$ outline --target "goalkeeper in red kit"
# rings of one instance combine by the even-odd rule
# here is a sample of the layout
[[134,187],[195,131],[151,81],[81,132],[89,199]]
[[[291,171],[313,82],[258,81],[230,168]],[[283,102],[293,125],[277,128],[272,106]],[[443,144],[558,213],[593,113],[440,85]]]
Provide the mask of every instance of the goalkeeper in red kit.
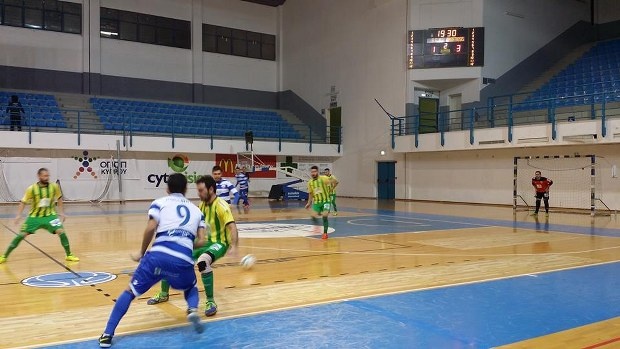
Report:
[[539,211],[541,204],[541,199],[544,200],[545,210],[547,216],[549,212],[549,190],[551,185],[553,184],[553,180],[541,176],[541,171],[536,171],[535,176],[532,180],[532,184],[535,188],[536,206],[535,213],[534,211],[533,215],[537,215]]

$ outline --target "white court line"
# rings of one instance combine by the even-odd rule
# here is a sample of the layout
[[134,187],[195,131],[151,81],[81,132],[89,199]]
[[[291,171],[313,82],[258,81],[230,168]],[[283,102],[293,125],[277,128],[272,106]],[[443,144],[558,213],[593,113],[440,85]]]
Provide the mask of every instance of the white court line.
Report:
[[419,218],[410,217],[396,216],[381,214],[376,214],[376,216],[388,217],[393,218],[401,218],[413,220],[419,220],[435,222],[451,223],[456,224],[470,225],[474,226],[487,227],[495,226],[496,225],[482,224],[472,223],[455,221],[441,220],[437,219]]
[[[349,220],[345,223],[350,224],[355,226],[378,227],[394,227],[394,226],[383,224],[367,224],[354,222],[354,221],[371,220],[373,219],[373,217],[369,217],[367,218],[364,217],[360,218],[354,218]],[[387,222],[392,222],[408,224],[414,225],[416,227],[429,227],[432,225],[411,221],[402,221],[394,220],[380,219],[380,221]]]
[[[575,266],[531,273],[525,273],[508,276],[504,276],[481,280],[467,281],[450,284],[426,287],[414,289],[395,291],[391,291],[362,296],[350,297],[337,300],[321,301],[300,305],[288,306],[266,310],[256,311],[243,314],[223,316],[207,321],[201,321],[204,323],[213,322],[277,312],[291,310],[308,307],[347,302],[354,300],[366,299],[399,294],[419,292],[430,290],[461,286],[470,285],[522,277],[526,276],[537,277],[542,274],[564,271],[616,263],[619,261],[609,261],[585,265]],[[33,346],[27,346],[17,347],[13,349],[37,348],[89,341],[95,342],[98,339],[91,337],[82,337],[84,338],[54,342]],[[187,323],[161,326],[161,327],[123,332],[121,336],[158,331],[163,330],[187,326]]]
[[264,247],[252,246],[240,246],[241,247],[251,249],[268,250],[272,250],[284,252],[297,252],[310,253],[323,254],[327,253],[334,254],[363,255],[374,255],[397,256],[439,256],[448,257],[452,256],[465,257],[495,257],[518,256],[545,256],[562,255],[579,254],[603,251],[615,249],[620,249],[620,246],[607,247],[595,249],[576,251],[561,252],[541,253],[522,253],[500,254],[476,254],[430,253],[399,253],[377,252],[362,252],[340,251],[323,251],[299,249],[288,249]]

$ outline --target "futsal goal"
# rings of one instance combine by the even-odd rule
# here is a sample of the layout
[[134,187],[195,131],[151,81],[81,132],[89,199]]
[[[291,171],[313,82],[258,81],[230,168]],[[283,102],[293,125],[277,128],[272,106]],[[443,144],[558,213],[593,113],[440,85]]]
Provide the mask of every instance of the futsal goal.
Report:
[[597,157],[593,155],[577,156],[540,156],[514,157],[513,199],[513,210],[529,210],[535,208],[535,191],[532,185],[532,179],[536,171],[541,171],[542,175],[553,181],[550,191],[550,197],[549,204],[552,211],[587,212],[593,215],[608,215],[612,213],[604,201],[603,194],[603,182],[601,176],[601,172],[598,168]]

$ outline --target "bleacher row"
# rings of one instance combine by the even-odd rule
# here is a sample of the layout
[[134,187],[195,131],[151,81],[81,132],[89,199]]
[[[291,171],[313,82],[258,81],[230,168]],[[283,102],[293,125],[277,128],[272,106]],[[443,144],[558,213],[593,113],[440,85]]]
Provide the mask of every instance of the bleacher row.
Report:
[[[90,101],[105,129],[114,131],[123,130],[147,133],[164,133],[169,134],[173,131],[178,134],[195,135],[209,135],[229,137],[243,137],[246,130],[252,130],[256,138],[268,138],[301,139],[300,134],[275,111],[269,111],[213,107],[209,106],[187,105],[125,100],[106,98],[92,98]],[[10,125],[10,118],[6,110],[6,106],[9,102],[12,95],[17,95],[24,109],[21,123],[23,127],[31,126],[41,128],[66,128],[67,126],[59,107],[53,95],[4,91],[0,91],[0,125],[5,127]]]
[[525,99],[523,103],[513,105],[513,111],[519,111],[541,109],[546,109],[549,105],[548,99],[553,99],[553,104],[558,107],[596,104],[604,102],[615,102],[620,101],[620,40],[599,42],[578,59],[552,78],[546,83]]
[[134,132],[157,133],[165,133],[170,134],[173,130],[176,134],[197,135],[209,135],[229,137],[242,137],[247,130],[251,130],[256,138],[268,138],[301,139],[300,134],[275,111],[269,111],[227,108],[196,105],[188,105],[102,98],[91,98],[90,102],[97,113],[106,130],[130,130]]
[[0,125],[6,126],[10,125],[10,117],[6,112],[6,108],[12,95],[17,95],[21,104],[24,109],[24,115],[22,117],[22,126],[44,127],[57,128],[65,128],[66,124],[63,118],[57,103],[53,95],[14,92],[0,91]]

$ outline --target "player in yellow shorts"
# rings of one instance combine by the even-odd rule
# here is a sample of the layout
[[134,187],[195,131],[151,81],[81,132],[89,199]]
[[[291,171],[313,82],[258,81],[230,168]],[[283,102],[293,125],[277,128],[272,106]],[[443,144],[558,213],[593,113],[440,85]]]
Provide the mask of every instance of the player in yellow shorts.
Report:
[[311,205],[313,209],[312,220],[315,225],[319,225],[318,216],[322,216],[323,226],[323,230],[322,239],[328,239],[328,217],[331,207],[331,180],[327,177],[319,174],[318,166],[311,166],[311,175],[312,179],[308,182],[308,190],[309,198],[305,207],[308,209]]
[[[20,203],[14,223],[18,224],[26,204],[30,204],[31,208],[28,217],[21,227],[20,232],[9,245],[4,255],[0,255],[0,264],[6,262],[9,255],[27,235],[34,234],[38,229],[44,229],[53,234],[58,235],[66,254],[65,260],[70,261],[79,261],[79,259],[71,253],[69,242],[64,230],[63,223],[65,216],[63,212],[62,199],[62,193],[57,183],[49,183],[49,170],[42,168],[37,171],[39,181],[27,188],[25,194]],[[56,204],[59,210],[59,216],[56,212]]]

